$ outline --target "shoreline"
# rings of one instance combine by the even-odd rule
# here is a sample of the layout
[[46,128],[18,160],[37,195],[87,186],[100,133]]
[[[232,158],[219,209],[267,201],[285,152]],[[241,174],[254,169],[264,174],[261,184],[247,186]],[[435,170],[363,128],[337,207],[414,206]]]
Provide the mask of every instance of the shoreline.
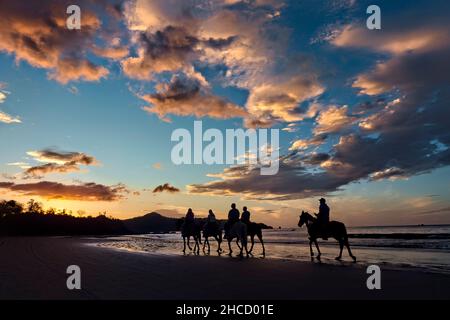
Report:
[[[337,261],[334,259],[338,252],[337,243],[327,243],[320,243],[322,253],[321,262],[314,258],[314,263],[321,263],[333,266],[339,266],[343,265],[357,267],[363,265],[376,264],[381,266],[385,269],[392,270],[419,272],[437,274],[450,275],[450,269],[443,265],[422,265],[416,261],[413,263],[408,263],[400,261],[392,261],[367,259],[367,252],[373,256],[380,255],[395,256],[399,254],[429,255],[442,254],[448,255],[448,259],[450,259],[450,251],[425,248],[411,248],[385,247],[354,245],[353,248],[358,258],[364,257],[358,260],[356,264],[349,258],[344,249],[342,261]],[[178,243],[172,243],[164,248],[155,248],[150,245],[148,249],[142,246],[142,241],[146,244],[154,241],[145,237],[145,235],[127,235],[125,236],[104,238],[94,245],[101,248],[108,248],[125,252],[155,255],[159,254],[169,256],[184,256],[181,251],[182,243],[180,239]],[[254,255],[249,258],[259,258],[267,260],[294,261],[311,263],[311,261],[306,244],[271,242],[265,241],[267,257],[262,257],[260,243],[255,243]],[[210,256],[206,254],[200,249],[200,256],[209,256],[219,258],[228,258],[228,250],[226,242],[221,245],[224,251],[220,256],[216,252],[216,242],[212,240]],[[237,253],[237,248],[233,244],[233,255]],[[286,249],[280,255],[279,248]],[[187,253],[195,257],[194,253],[187,251]]]
[[[94,246],[99,240],[88,238],[18,237],[20,238],[0,238],[0,256],[5,257],[0,265],[0,299],[126,299],[186,300],[205,299],[210,300],[251,299],[271,300],[332,299],[450,299],[450,276],[412,271],[382,269],[382,290],[368,290],[366,286],[367,274],[364,266],[331,265],[307,262],[252,258],[248,259],[230,258],[218,259],[214,256],[176,256],[130,252]],[[80,266],[82,275],[82,290],[69,291],[66,287],[66,267],[73,264]]]

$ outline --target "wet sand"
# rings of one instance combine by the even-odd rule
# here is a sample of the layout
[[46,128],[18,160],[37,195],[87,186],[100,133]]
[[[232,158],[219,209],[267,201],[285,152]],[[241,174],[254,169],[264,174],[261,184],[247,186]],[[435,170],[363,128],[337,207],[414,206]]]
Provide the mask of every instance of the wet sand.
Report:
[[[382,269],[381,290],[368,290],[366,286],[366,265],[345,263],[341,266],[307,262],[254,258],[244,259],[223,257],[187,256],[178,256],[135,253],[94,246],[100,240],[84,238],[56,237],[0,238],[0,299],[206,299],[267,299],[271,300],[284,299],[450,299],[450,276],[406,270],[402,271]],[[81,279],[82,290],[69,291],[66,286],[66,268],[70,265],[78,265],[81,269]]]

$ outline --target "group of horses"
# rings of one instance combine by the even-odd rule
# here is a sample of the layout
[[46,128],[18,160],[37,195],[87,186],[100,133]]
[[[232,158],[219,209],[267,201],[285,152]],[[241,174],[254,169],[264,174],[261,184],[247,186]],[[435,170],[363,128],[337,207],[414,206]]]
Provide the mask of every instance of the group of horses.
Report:
[[[306,224],[309,238],[310,254],[314,258],[314,252],[312,246],[314,242],[318,252],[316,258],[320,260],[321,252],[317,240],[320,238],[333,238],[338,241],[340,248],[339,255],[334,259],[341,260],[344,246],[346,247],[350,257],[356,262],[356,258],[352,252],[349,244],[347,231],[345,226],[342,222],[336,221],[330,221],[325,228],[321,227],[316,223],[317,219],[306,211],[302,211],[298,224],[299,228]],[[223,240],[223,229],[220,223],[213,224],[199,221],[187,224],[183,223],[181,229],[184,244],[183,253],[186,253],[186,246],[194,253],[199,254],[203,236],[204,240],[203,245],[203,252],[210,254],[210,247],[209,238],[212,237],[217,241],[218,245],[217,251],[220,255],[223,251],[221,244]],[[265,256],[265,248],[262,233],[262,224],[252,222],[248,223],[237,221],[229,228],[226,238],[228,242],[229,253],[230,257],[233,253],[231,244],[234,239],[240,251],[239,256],[243,258],[243,250],[245,250],[247,257],[252,254],[256,236],[259,240],[263,249],[262,255]],[[251,242],[251,246],[248,250],[248,236],[250,236]],[[192,249],[190,242],[191,236],[195,243]]]
[[[196,221],[189,224],[183,224],[181,232],[184,244],[183,253],[186,253],[186,246],[195,253],[199,254],[200,250],[200,244],[202,244],[202,234],[204,239],[203,246],[203,252],[210,254],[210,247],[209,238],[212,237],[217,241],[218,245],[217,251],[220,255],[223,251],[221,244],[223,240],[223,228],[219,222],[211,223]],[[263,249],[263,256],[265,256],[265,248],[262,233],[262,225],[254,222],[246,223],[237,220],[229,229],[226,236],[228,243],[230,257],[232,254],[231,242],[235,239],[240,252],[239,256],[243,257],[244,248],[248,257],[252,253],[256,236],[259,240]],[[192,248],[190,244],[190,240],[191,236],[194,240],[194,247]],[[250,236],[251,242],[251,246],[248,250],[248,236]]]

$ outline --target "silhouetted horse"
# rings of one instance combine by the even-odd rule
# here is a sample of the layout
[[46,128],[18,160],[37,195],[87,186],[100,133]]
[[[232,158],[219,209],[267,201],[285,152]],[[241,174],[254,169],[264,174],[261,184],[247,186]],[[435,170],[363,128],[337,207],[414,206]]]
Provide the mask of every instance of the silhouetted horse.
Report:
[[210,251],[209,237],[214,237],[218,243],[218,247],[217,252],[220,253],[222,252],[221,246],[222,238],[222,230],[219,223],[212,224],[210,223],[205,223],[202,229],[203,229],[204,244],[203,245],[203,251],[205,251],[205,247],[207,244],[208,248],[208,253],[209,255]]
[[320,259],[321,253],[318,244],[317,239],[323,237],[329,238],[327,237],[335,238],[339,242],[340,248],[340,252],[338,257],[336,257],[336,260],[341,260],[342,256],[343,247],[346,246],[349,254],[356,263],[356,257],[352,254],[348,240],[348,237],[345,225],[343,223],[336,221],[331,221],[328,223],[325,231],[319,230],[319,227],[317,223],[317,219],[308,213],[309,212],[302,211],[298,225],[300,227],[306,224],[309,236],[310,244],[310,253],[313,258],[314,255],[312,247],[313,241],[318,251],[317,259]]
[[251,246],[249,252],[250,255],[252,251],[254,246],[254,240],[255,236],[257,236],[262,246],[263,250],[263,256],[265,256],[265,248],[263,239],[262,234],[262,225],[257,223],[251,222],[247,224],[247,232],[250,237],[251,241]]
[[232,226],[228,232],[227,237],[229,250],[229,254],[231,257],[232,253],[231,243],[234,238],[238,239],[236,240],[240,242],[241,242],[242,246],[238,246],[240,250],[240,252],[239,256],[243,257],[243,248],[245,248],[247,257],[248,257],[249,253],[247,246],[247,225],[240,221],[236,221]]
[[[194,222],[186,224],[185,222],[182,224],[181,231],[182,236],[184,245],[183,252],[184,254],[186,251],[186,242],[189,249],[199,254],[199,250],[201,242],[201,234],[202,226],[196,222],[194,220]],[[195,242],[194,249],[191,248],[190,243],[190,237],[193,237]]]

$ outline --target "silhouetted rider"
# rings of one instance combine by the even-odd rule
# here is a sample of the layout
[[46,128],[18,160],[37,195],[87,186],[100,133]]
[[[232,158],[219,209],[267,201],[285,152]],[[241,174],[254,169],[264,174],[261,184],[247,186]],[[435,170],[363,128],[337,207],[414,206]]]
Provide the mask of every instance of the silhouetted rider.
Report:
[[[320,201],[319,210],[318,214],[316,214],[317,218],[317,222],[319,227],[322,232],[325,232],[326,230],[327,225],[329,222],[330,209],[326,203],[326,199],[322,198],[318,200]],[[327,240],[327,236],[324,236],[323,239]]]
[[195,217],[193,212],[191,208],[189,208],[185,216],[184,222],[181,229],[183,234],[187,232],[188,228],[193,225],[195,221]]
[[194,222],[195,220],[194,214],[191,208],[189,208],[186,214],[185,219],[185,224],[187,225]]
[[248,224],[250,223],[250,215],[251,215],[249,211],[248,212],[246,205],[245,207],[244,205],[243,210],[241,217],[241,220],[243,223]]
[[240,215],[240,213],[238,209],[236,209],[236,204],[232,202],[231,209],[228,214],[228,220],[225,225],[225,237],[227,236],[229,231],[235,222],[239,221]]
[[216,218],[214,213],[210,208],[209,213],[207,218],[207,222],[210,223],[216,223]]
[[218,224],[214,213],[210,208],[209,212],[204,229],[205,230],[209,232],[216,231],[218,227]]

